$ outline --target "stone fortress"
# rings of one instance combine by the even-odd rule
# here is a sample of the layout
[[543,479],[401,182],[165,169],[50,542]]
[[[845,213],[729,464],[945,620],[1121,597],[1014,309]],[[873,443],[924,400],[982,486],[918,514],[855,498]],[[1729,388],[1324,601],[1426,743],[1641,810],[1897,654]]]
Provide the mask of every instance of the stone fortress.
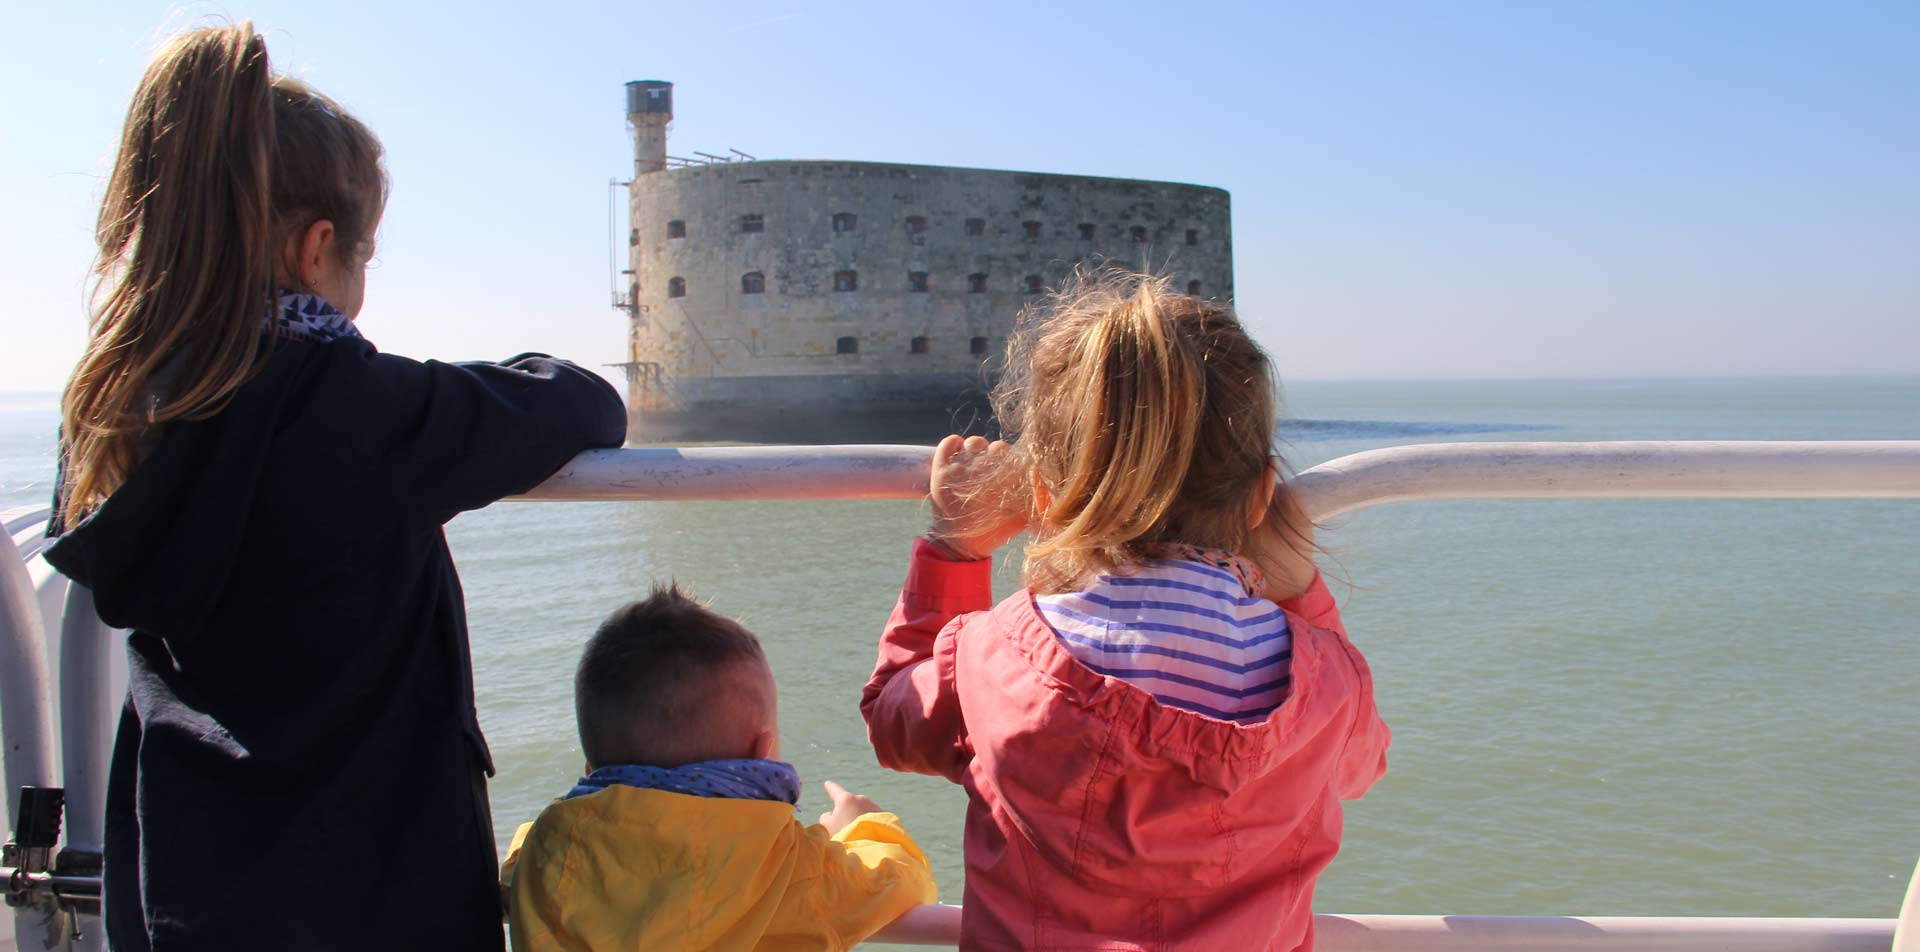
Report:
[[852,442],[861,436],[927,440],[949,431],[982,432],[986,422],[985,390],[1020,309],[1084,260],[1168,273],[1177,288],[1208,297],[1232,298],[1229,195],[1222,189],[1174,183],[1007,171],[843,161],[680,159],[666,154],[673,85],[656,80],[627,83],[627,112],[634,143],[627,287],[614,300],[629,318],[627,375],[631,441],[721,440]]

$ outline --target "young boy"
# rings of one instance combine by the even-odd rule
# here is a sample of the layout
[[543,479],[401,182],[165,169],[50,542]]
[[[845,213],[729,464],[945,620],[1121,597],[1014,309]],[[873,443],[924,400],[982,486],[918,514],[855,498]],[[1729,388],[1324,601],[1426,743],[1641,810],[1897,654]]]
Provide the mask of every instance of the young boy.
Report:
[[792,815],[799,791],[797,773],[778,757],[776,687],[757,637],[735,622],[702,607],[669,585],[613,614],[588,642],[576,672],[576,717],[589,771],[576,787],[517,831],[501,873],[515,950],[582,949],[846,950],[915,906],[936,901],[936,889],[926,858],[895,817],[830,782],[824,785],[835,806],[814,826],[804,826]]

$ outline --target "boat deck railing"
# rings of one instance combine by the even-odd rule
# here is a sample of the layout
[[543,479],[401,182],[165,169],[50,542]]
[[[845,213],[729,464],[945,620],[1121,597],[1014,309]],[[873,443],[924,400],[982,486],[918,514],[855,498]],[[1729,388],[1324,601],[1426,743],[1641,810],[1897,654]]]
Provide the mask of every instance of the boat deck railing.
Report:
[[[43,508],[7,513],[0,559],[0,738],[3,742],[10,844],[0,868],[16,918],[13,938],[19,950],[104,948],[98,900],[107,752],[114,723],[109,671],[115,634],[98,621],[89,592],[57,575],[39,556],[48,512]],[[1920,441],[1742,442],[1459,443],[1404,446],[1359,453],[1313,467],[1289,482],[1316,522],[1387,503],[1445,499],[1691,498],[1920,498]],[[633,448],[584,452],[519,501],[916,499],[925,496],[932,449],[918,445]],[[1433,952],[1440,950],[1696,950],[1885,952],[1895,939],[1896,919],[1390,916],[1316,916],[1318,949]],[[954,947],[959,935],[959,907],[928,905],[910,913],[875,940]],[[63,789],[65,828],[56,845],[30,817],[22,829],[22,787]],[[49,657],[58,651],[60,731],[55,733]],[[1920,916],[1920,900],[1910,896],[1903,918]],[[1920,937],[1902,929],[1901,940],[1920,950]],[[63,776],[55,777],[54,744],[60,745]],[[45,842],[13,842],[34,830]]]

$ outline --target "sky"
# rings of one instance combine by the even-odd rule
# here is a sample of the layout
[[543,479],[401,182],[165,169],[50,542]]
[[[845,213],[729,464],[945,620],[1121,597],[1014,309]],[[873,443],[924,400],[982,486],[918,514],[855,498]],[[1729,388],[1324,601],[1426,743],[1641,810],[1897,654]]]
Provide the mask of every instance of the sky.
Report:
[[421,358],[498,358],[537,349],[598,366],[622,360],[623,316],[609,307],[609,245],[625,236],[624,218],[608,229],[608,180],[631,173],[622,83],[652,77],[677,84],[671,152],[743,150],[763,158],[835,158],[1191,181],[1231,191],[1238,309],[1288,379],[1535,378],[1920,372],[1920,3],[1617,2],[1201,3],[629,3],[624,5],[310,2],[153,3],[0,1],[0,390],[57,390],[85,342],[85,294],[93,220],[129,96],[155,45],[171,31],[216,16],[254,19],[278,69],[303,77],[353,110],[384,140],[393,188],[360,326],[385,351]]

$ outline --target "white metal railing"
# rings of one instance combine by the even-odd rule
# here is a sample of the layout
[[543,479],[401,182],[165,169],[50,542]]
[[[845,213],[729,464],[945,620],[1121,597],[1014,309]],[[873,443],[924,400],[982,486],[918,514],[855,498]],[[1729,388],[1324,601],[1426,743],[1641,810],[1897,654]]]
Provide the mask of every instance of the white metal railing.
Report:
[[[1877,919],[1653,917],[1335,915],[1315,915],[1315,950],[1331,952],[1587,952],[1599,948],[1657,952],[1887,952],[1893,938],[1894,921]],[[945,947],[958,945],[960,906],[919,906],[873,937],[874,942]]]
[[[1830,442],[1453,443],[1396,447],[1351,455],[1308,469],[1291,481],[1310,516],[1319,521],[1381,504],[1428,499],[1507,498],[1920,498],[1920,441]],[[46,512],[9,513],[0,547],[0,696],[10,829],[15,825],[13,792],[22,784],[51,785],[54,768],[46,629],[60,629],[62,746],[69,811],[67,846],[98,849],[110,715],[103,656],[111,639],[92,611],[90,594],[46,570],[38,538]],[[829,500],[921,498],[926,493],[930,446],[864,446],[635,448],[584,452],[520,501],[661,500]],[[1597,944],[1641,952],[1706,949],[1884,951],[1893,937],[1893,920],[1840,919],[1619,918],[1323,915],[1316,918],[1318,947],[1330,950],[1585,949]],[[933,905],[913,911],[882,935],[891,941],[952,947],[958,940],[959,908]],[[15,922],[20,949],[40,949],[41,928],[24,908]],[[97,947],[100,928],[89,925],[85,942],[62,948]],[[64,612],[46,610],[47,599],[65,594]]]
[[[1920,441],[1493,443],[1423,444],[1362,452],[1313,467],[1291,480],[1310,516],[1319,520],[1386,503],[1436,499],[1495,498],[1920,498]],[[596,449],[581,454],[539,487],[515,499],[531,501],[783,499],[787,500],[912,499],[925,496],[932,448],[919,446],[861,445]]]

